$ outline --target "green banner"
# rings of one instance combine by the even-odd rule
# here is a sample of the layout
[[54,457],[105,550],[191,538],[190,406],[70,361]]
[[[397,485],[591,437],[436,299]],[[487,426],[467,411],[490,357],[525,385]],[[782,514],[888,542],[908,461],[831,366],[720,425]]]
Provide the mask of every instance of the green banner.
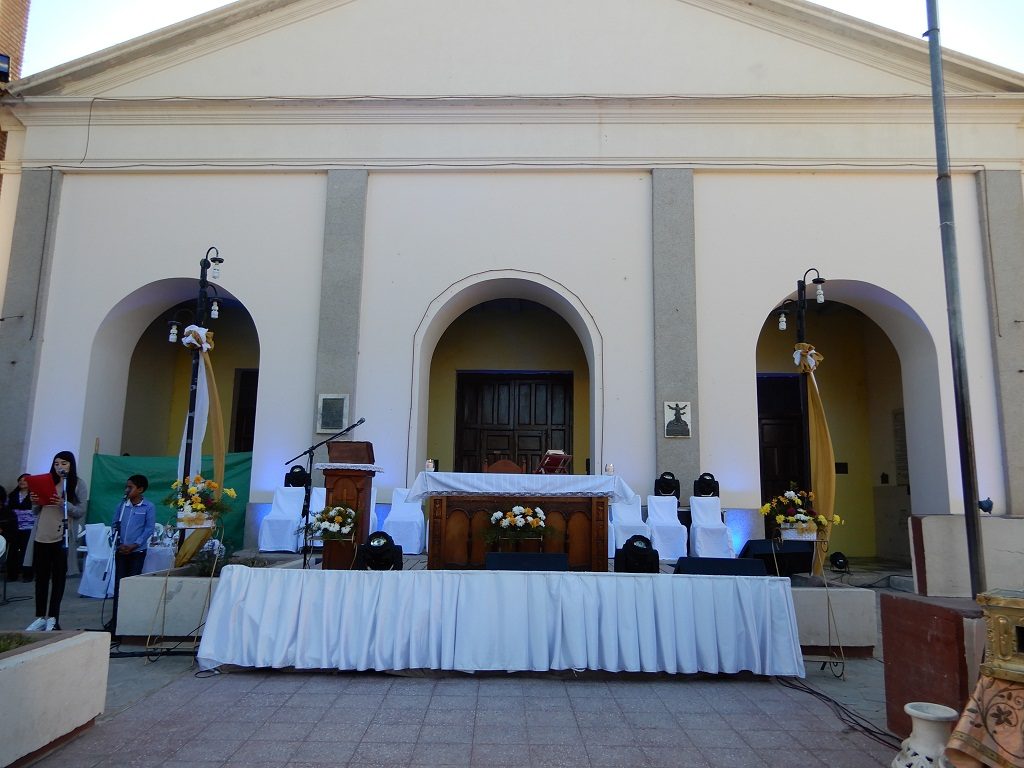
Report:
[[[156,506],[158,523],[176,523],[176,511],[163,503],[173,492],[171,485],[177,477],[177,456],[122,456],[98,454],[93,457],[93,464],[87,518],[88,523],[102,522],[110,524],[123,498],[125,483],[129,475],[138,474],[146,476],[150,486],[145,495]],[[223,498],[230,508],[220,519],[224,529],[223,542],[229,553],[240,549],[243,543],[245,515],[249,494],[252,460],[252,452],[226,454],[224,487],[235,489],[237,495],[235,499]],[[212,477],[212,456],[203,456],[202,473],[204,477]]]

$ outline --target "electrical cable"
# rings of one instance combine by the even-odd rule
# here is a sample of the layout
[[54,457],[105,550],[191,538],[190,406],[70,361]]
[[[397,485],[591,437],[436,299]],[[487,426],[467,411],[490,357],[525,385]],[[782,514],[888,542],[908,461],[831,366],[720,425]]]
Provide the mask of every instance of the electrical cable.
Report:
[[877,727],[865,718],[834,699],[827,694],[796,678],[786,677],[778,677],[776,682],[785,687],[808,694],[827,704],[839,720],[848,727],[859,732],[886,747],[899,750],[902,742],[894,735]]

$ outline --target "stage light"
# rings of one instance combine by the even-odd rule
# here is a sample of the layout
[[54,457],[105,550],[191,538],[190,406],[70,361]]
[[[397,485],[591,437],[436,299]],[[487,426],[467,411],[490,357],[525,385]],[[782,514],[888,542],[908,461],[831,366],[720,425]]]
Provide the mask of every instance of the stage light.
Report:
[[403,570],[402,548],[395,544],[391,536],[383,531],[376,531],[369,535],[367,544],[359,546],[355,570]]
[[834,571],[849,573],[849,561],[846,555],[840,551],[836,551],[831,554],[829,558],[830,565]]
[[630,573],[659,573],[659,560],[657,550],[653,548],[651,541],[647,537],[638,534],[627,539],[622,548],[616,551],[614,561],[615,572]]

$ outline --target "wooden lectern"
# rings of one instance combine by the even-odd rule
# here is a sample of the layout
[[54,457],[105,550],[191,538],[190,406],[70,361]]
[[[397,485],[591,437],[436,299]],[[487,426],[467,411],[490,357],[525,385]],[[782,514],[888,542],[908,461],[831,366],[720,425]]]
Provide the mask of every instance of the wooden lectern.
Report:
[[[366,543],[369,534],[370,502],[374,470],[365,469],[324,469],[327,506],[347,506],[357,511],[357,520],[355,544]],[[329,463],[357,464],[374,465],[374,456],[372,443],[355,441],[335,441],[327,443]]]

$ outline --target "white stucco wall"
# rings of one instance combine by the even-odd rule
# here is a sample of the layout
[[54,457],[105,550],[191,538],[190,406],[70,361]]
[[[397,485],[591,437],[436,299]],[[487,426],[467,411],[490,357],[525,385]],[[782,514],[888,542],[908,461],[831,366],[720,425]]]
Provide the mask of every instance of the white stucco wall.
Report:
[[[196,282],[185,294],[168,288],[162,298],[135,294],[140,287],[171,278],[199,278],[199,262],[210,245],[216,245],[225,261],[219,284],[243,303],[252,315],[262,348],[253,469],[253,489],[269,492],[280,481],[284,460],[308,445],[314,426],[310,400],[313,396],[325,193],[322,173],[213,175],[68,175],[64,183],[54,249],[53,267],[29,446],[29,472],[43,472],[55,451],[70,448],[79,452],[81,475],[89,477],[94,439],[100,437],[102,451],[119,450],[127,372],[134,344],[147,325],[174,304],[197,294]],[[89,366],[99,328],[116,305],[97,346],[93,370]]]
[[[714,466],[723,489],[723,504],[754,507],[759,501],[758,451],[754,353],[763,318],[783,299],[794,292],[796,281],[812,266],[835,284],[825,286],[826,295],[855,306],[862,305],[887,333],[896,322],[913,327],[914,319],[873,314],[868,304],[879,299],[844,281],[878,286],[901,298],[920,318],[937,351],[942,425],[931,424],[930,436],[916,435],[918,460],[915,464],[914,426],[908,421],[915,514],[962,510],[943,274],[934,179],[926,174],[893,175],[808,173],[696,174],[696,213],[699,363],[701,466]],[[974,177],[963,173],[955,183],[964,318],[980,488],[1005,508],[1003,461],[999,443],[977,209]],[[903,358],[906,408],[912,410],[910,399],[924,395],[911,384],[915,354],[928,352],[925,346],[912,347],[901,339],[908,329],[889,334]],[[828,355],[841,354],[841,350],[821,349],[826,359],[818,376],[828,376]],[[812,318],[808,319],[808,341],[814,342]]]
[[454,284],[496,270],[503,278],[562,285],[592,315],[605,357],[597,362],[605,386],[591,424],[600,444],[591,447],[595,467],[611,460],[630,485],[644,489],[654,475],[652,318],[650,312],[651,294],[650,175],[645,173],[519,172],[442,173],[372,173],[369,186],[357,390],[357,415],[367,418],[365,435],[374,442],[377,463],[386,469],[374,482],[381,487],[404,486],[413,479],[412,470],[423,465],[418,446],[425,443],[426,420],[419,403],[424,391],[412,392],[414,339],[431,302]]

